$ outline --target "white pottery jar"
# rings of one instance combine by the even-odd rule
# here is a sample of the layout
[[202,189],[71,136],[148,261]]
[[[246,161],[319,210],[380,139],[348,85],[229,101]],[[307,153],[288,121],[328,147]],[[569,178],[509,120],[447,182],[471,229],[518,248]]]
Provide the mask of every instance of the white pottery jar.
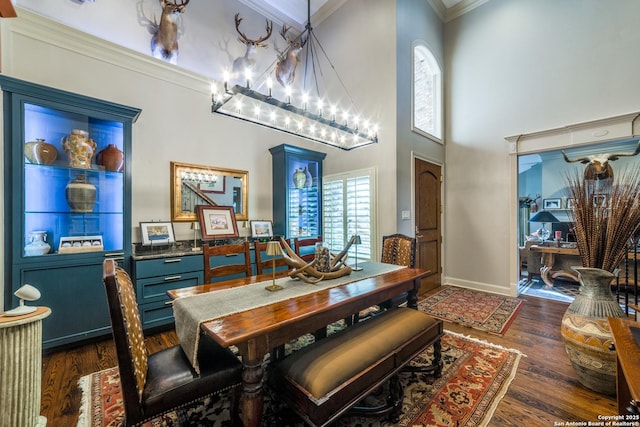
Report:
[[46,241],[47,235],[46,231],[33,231],[29,233],[29,243],[25,246],[24,250],[26,256],[38,256],[48,254],[51,248],[51,247]]

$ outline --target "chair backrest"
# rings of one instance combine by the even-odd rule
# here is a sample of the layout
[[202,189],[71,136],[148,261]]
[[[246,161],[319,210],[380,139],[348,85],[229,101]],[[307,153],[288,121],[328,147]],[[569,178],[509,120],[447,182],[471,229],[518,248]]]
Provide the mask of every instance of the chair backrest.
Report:
[[108,259],[103,261],[103,277],[112,327],[112,331],[116,349],[125,413],[128,419],[140,419],[142,412],[141,403],[143,391],[146,383],[147,367],[147,352],[133,284],[130,277],[125,270],[117,266],[114,260]]
[[[203,244],[204,269],[205,283],[211,283],[211,279],[219,278],[231,275],[244,274],[245,277],[250,277],[252,273],[249,242],[245,242],[240,244],[234,244],[215,246],[210,246],[207,244]],[[225,259],[224,264],[212,266],[211,258],[219,256],[230,257]],[[238,256],[243,255],[243,259],[235,263],[227,263],[228,260],[232,262],[236,260],[232,255]]]
[[[322,236],[318,236],[317,238],[306,238],[304,239],[294,238],[294,245],[296,254],[301,258],[307,262],[313,261],[315,257],[315,244],[321,242],[322,242]],[[314,246],[314,249],[307,251],[301,248],[310,246]]]
[[391,264],[400,265],[413,268],[415,267],[416,247],[416,239],[402,234],[395,234],[382,237],[382,253],[381,262]]
[[[268,272],[271,273],[273,269],[273,258],[266,254],[267,242],[260,242],[256,241],[254,244],[255,261],[256,267],[256,272],[258,275],[263,274]],[[285,262],[283,257],[280,256],[275,258],[275,266],[277,270],[280,267],[286,267],[287,270],[292,268]],[[286,243],[289,243],[288,239]]]

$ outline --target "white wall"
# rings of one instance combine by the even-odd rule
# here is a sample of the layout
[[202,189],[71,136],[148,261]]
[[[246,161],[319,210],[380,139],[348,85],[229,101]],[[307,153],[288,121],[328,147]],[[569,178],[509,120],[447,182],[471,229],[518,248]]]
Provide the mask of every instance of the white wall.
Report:
[[[271,159],[268,148],[285,143],[328,153],[325,163],[325,173],[336,173],[373,166],[378,168],[380,186],[378,200],[383,206],[395,206],[395,20],[395,3],[384,0],[351,0],[316,29],[318,37],[327,51],[356,104],[380,124],[379,144],[350,153],[210,113],[210,82],[212,78],[222,79],[222,71],[233,58],[243,53],[233,23],[233,15],[240,10],[249,33],[252,27],[264,30],[265,19],[235,1],[190,2],[183,18],[184,33],[180,38],[180,58],[176,66],[151,58],[148,51],[150,35],[138,21],[136,7],[159,11],[158,0],[113,0],[81,4],[65,0],[45,2],[37,0],[19,0],[18,18],[0,20],[2,73],[16,78],[139,108],[143,110],[133,129],[133,188],[132,237],[134,242],[140,241],[138,224],[142,221],[170,219],[169,162],[174,161],[249,170],[249,215],[251,219],[270,219],[272,214]],[[395,217],[385,216],[380,221],[379,233],[389,234],[395,231]],[[189,239],[193,236],[188,224],[180,223],[175,225],[177,239]],[[271,61],[275,54],[271,48],[263,61]],[[58,22],[82,28],[77,31]],[[279,25],[274,23],[274,39]],[[107,36],[116,43],[105,42]]]
[[508,145],[504,138],[637,111],[640,107],[640,87],[637,83],[640,56],[636,55],[640,34],[637,18],[640,14],[640,2],[629,0],[606,2],[595,0],[493,0],[445,25],[446,91],[447,108],[446,147],[447,169],[445,178],[447,201],[445,215],[447,223],[456,225],[446,228],[446,281],[450,283],[514,294],[517,277],[510,277],[509,267],[518,243],[509,239],[509,213],[517,201],[510,198],[510,187],[516,184],[510,177]]

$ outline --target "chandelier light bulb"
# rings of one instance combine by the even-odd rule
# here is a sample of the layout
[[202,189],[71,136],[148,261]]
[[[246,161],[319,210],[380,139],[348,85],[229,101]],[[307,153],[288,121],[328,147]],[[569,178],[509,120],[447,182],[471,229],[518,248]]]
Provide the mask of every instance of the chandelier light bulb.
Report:
[[268,90],[268,97],[271,98],[272,94],[273,81],[271,77],[268,77],[266,81],[267,86]]
[[331,105],[330,109],[331,119],[331,120],[335,122],[335,120],[337,112],[337,107],[335,105]]
[[251,70],[251,69],[247,67],[245,70],[246,88],[249,89],[250,87],[250,83],[252,75]]
[[318,111],[318,115],[322,116],[323,114],[323,104],[324,104],[322,99],[318,99],[317,105]]
[[349,115],[347,111],[344,111],[342,115],[342,118],[345,126],[349,125],[348,124]]
[[225,92],[229,91],[228,90],[228,84],[230,75],[228,71],[225,70],[223,73],[224,89]]
[[287,129],[291,126],[290,125],[291,120],[289,116],[285,117],[285,125]]
[[286,103],[289,104],[291,103],[291,97],[292,91],[291,86],[286,86],[285,91],[285,92],[287,99]]
[[307,106],[309,99],[309,95],[307,93],[303,93],[302,95],[303,109],[306,110],[307,110]]
[[256,118],[259,118],[260,114],[260,110],[261,110],[259,105],[255,105],[254,108],[254,114]]
[[277,116],[275,111],[271,111],[270,116],[272,123],[275,123],[276,122],[276,118]]

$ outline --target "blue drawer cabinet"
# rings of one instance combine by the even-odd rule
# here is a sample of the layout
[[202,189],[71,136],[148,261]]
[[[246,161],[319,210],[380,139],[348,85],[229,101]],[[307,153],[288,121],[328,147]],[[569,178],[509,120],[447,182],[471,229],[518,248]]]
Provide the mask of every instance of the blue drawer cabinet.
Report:
[[199,285],[204,281],[203,258],[201,254],[181,256],[170,256],[152,259],[134,259],[134,265],[136,290],[138,305],[144,329],[173,323],[173,311],[166,294],[167,290]]

